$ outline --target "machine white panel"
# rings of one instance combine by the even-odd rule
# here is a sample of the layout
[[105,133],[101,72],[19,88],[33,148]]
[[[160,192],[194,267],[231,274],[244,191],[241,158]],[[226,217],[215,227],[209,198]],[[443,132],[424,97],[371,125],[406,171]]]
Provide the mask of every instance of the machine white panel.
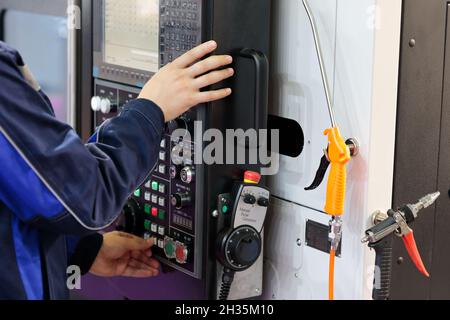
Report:
[[[307,193],[303,189],[312,183],[327,141],[323,134],[324,129],[330,126],[329,118],[325,112],[327,107],[310,25],[303,7],[301,0],[280,0],[275,2],[273,16],[273,28],[275,36],[273,37],[271,66],[272,70],[270,113],[298,121],[302,127],[305,135],[305,147],[301,156],[295,159],[283,156],[280,159],[280,171],[278,175],[269,178],[270,188],[273,194],[292,201],[301,201],[302,204],[319,209],[323,207],[323,196],[325,188],[321,187],[314,192]],[[331,76],[334,72],[334,65],[336,33],[336,0],[309,1],[315,15],[321,37],[326,67]],[[334,80],[332,76],[329,81],[333,91],[334,85]]]
[[[264,299],[278,299],[323,300],[328,298],[328,269],[329,255],[307,246],[304,241],[305,235],[306,221],[311,220],[327,225],[329,219],[326,215],[322,215],[315,211],[283,200],[274,200],[272,204],[271,213],[266,235],[264,294]],[[364,251],[359,239],[355,239],[356,233],[351,230],[344,230],[342,256],[336,259],[336,269],[335,294],[338,299],[362,299],[362,288],[371,289],[371,274],[366,272],[366,267],[362,262],[364,258]]]
[[[388,209],[391,205],[395,132],[398,67],[401,19],[401,0],[308,0],[317,22],[328,74],[333,93],[336,118],[344,137],[356,137],[360,144],[360,154],[352,160],[348,168],[347,198],[344,225],[342,257],[336,260],[336,299],[370,299],[374,256],[360,241],[372,213],[378,209]],[[329,217],[322,213],[325,201],[327,176],[321,187],[314,191],[304,191],[312,182],[327,143],[322,131],[330,126],[330,122],[310,25],[300,0],[278,0],[274,6],[274,40],[272,58],[271,114],[297,120],[305,132],[305,147],[302,154],[297,159],[281,156],[279,174],[269,178],[269,187],[273,195],[283,200],[275,200],[271,209],[270,221],[267,225],[264,295],[266,299],[328,299],[328,255],[304,245],[306,220],[311,220],[324,224],[328,223]],[[297,239],[301,239],[301,246],[297,246]]]

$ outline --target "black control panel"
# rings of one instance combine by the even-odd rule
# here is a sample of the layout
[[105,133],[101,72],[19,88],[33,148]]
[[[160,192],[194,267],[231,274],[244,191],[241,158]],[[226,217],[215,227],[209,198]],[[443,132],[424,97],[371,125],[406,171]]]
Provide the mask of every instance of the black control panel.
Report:
[[[151,69],[151,57],[157,52],[158,69],[202,42],[202,0],[134,0],[130,1],[116,0],[102,0],[94,5],[96,31],[94,37],[94,65],[95,91],[91,103],[91,107],[95,114],[95,127],[99,126],[105,121],[118,115],[126,103],[137,98],[142,87],[154,73],[130,66],[141,66],[146,62]],[[184,130],[194,137],[193,122],[201,119],[201,111],[192,111],[167,125],[159,149],[158,160],[153,171],[144,184],[135,191],[125,208],[122,216],[116,223],[116,228],[147,238],[154,238],[154,255],[165,264],[197,278],[202,277],[204,213],[200,209],[195,195],[202,192],[195,181],[202,168],[194,164],[194,143],[183,136],[172,138],[172,132],[176,129]],[[144,3],[148,12],[147,22],[130,22],[124,14],[124,10],[132,15],[139,11]],[[142,45],[138,41],[143,34],[148,34],[149,41],[156,42],[152,45]],[[110,60],[121,61],[126,65],[112,65]],[[126,38],[120,36],[120,30],[129,32]]]
[[[116,226],[120,229],[147,238],[155,238],[154,255],[164,264],[202,281],[206,296],[216,298],[216,290],[207,284],[215,283],[217,263],[216,255],[211,249],[217,241],[218,232],[215,218],[211,213],[215,210],[217,195],[229,191],[233,183],[247,170],[259,171],[261,164],[196,164],[195,155],[204,151],[204,145],[198,146],[194,140],[194,121],[201,122],[203,131],[214,129],[224,133],[229,129],[263,129],[267,127],[267,95],[270,22],[271,0],[92,0],[93,20],[93,76],[95,84],[91,106],[94,113],[93,128],[118,115],[126,103],[137,98],[142,87],[160,69],[200,43],[213,39],[217,41],[218,47],[215,54],[229,54],[234,56],[235,77],[218,87],[230,86],[233,91],[232,97],[197,107],[166,125],[164,134],[159,146],[157,162],[153,171],[146,180],[130,197]],[[189,134],[171,135],[177,128]]]

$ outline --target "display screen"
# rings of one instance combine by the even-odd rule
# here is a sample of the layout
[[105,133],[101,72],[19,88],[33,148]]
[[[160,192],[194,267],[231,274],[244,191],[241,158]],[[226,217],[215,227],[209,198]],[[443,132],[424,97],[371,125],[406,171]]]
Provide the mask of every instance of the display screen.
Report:
[[104,11],[104,59],[106,63],[149,72],[157,72],[159,68],[159,0],[105,0]]

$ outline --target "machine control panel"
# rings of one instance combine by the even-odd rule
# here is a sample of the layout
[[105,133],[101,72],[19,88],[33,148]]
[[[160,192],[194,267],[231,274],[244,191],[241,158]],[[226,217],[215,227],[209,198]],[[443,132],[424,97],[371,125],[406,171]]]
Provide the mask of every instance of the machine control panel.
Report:
[[[142,87],[160,68],[202,42],[202,24],[203,0],[99,0],[94,3],[94,62],[93,75],[95,79],[94,95],[91,101],[95,127],[99,126],[105,121],[117,116],[128,102],[137,98]],[[203,247],[203,212],[198,208],[196,195],[199,191],[199,186],[196,182],[200,168],[194,164],[194,143],[182,137],[172,138],[172,132],[176,129],[193,130],[191,123],[199,118],[196,111],[168,123],[159,146],[157,162],[153,171],[143,185],[136,189],[125,208],[122,216],[116,223],[117,228],[147,238],[154,238],[154,254],[161,262],[199,279],[202,275]]]

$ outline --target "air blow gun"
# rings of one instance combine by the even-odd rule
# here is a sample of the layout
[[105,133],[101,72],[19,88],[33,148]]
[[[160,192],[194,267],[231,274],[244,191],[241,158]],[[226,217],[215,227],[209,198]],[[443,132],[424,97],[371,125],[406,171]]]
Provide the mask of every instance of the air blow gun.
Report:
[[335,256],[341,242],[343,221],[342,217],[344,213],[347,175],[347,166],[352,156],[356,156],[358,152],[358,142],[354,139],[345,140],[342,136],[334,115],[332,99],[319,38],[315,21],[307,0],[302,0],[305,9],[311,25],[322,78],[323,86],[325,91],[331,123],[331,128],[325,130],[324,134],[328,137],[328,147],[325,151],[325,153],[313,184],[304,190],[314,190],[321,184],[330,165],[331,168],[328,180],[325,206],[324,211],[332,217],[330,224],[330,230],[329,239],[331,243],[330,254],[329,279],[329,299],[334,301],[334,270]]
[[394,234],[402,238],[407,251],[412,261],[416,267],[424,276],[429,277],[429,274],[423,262],[420,254],[418,250],[413,231],[409,225],[416,220],[420,211],[433,205],[439,197],[441,193],[438,192],[428,195],[420,199],[417,203],[404,205],[399,210],[389,210],[387,214],[382,212],[376,212],[373,216],[373,222],[374,226],[366,231],[366,236],[362,239],[362,243],[368,243],[369,247],[375,249],[376,255],[376,264],[379,269],[378,280],[373,291],[373,299],[378,300],[384,300],[389,299],[391,274],[393,236]]

